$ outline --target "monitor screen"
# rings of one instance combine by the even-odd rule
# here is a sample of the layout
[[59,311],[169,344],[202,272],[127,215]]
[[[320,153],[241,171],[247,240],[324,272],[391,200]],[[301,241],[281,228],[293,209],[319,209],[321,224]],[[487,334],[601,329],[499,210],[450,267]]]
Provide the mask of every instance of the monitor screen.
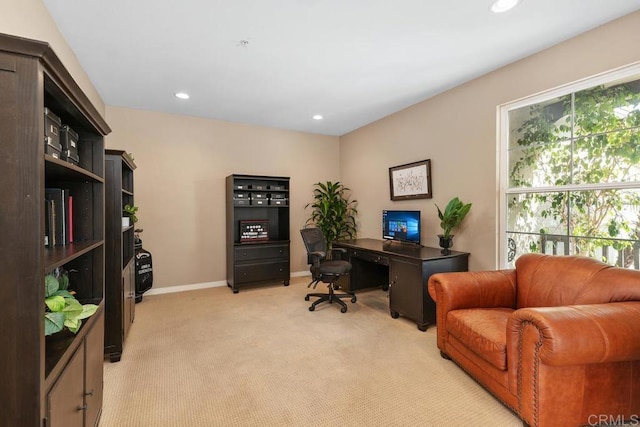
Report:
[[383,210],[382,217],[383,239],[389,239],[420,244],[421,227],[420,226],[420,211],[396,210]]

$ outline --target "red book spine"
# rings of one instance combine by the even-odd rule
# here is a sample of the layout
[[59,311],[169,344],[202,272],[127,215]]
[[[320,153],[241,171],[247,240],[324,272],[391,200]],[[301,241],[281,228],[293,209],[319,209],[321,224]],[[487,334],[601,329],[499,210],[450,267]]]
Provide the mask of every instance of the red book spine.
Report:
[[69,195],[68,202],[68,226],[67,228],[69,240],[70,243],[74,241],[73,228],[73,197]]

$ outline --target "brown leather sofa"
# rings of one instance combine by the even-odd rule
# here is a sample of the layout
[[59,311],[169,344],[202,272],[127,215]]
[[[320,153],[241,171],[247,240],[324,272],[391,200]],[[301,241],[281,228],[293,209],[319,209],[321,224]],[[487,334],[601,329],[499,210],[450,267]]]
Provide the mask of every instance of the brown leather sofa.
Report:
[[631,425],[640,425],[640,271],[614,267],[586,257],[526,254],[517,259],[515,269],[483,272],[442,273],[431,276],[428,286],[431,297],[436,301],[437,343],[443,357],[452,359],[478,382],[514,411],[527,425],[544,427],[557,426],[562,427],[605,424],[621,425],[623,420]]

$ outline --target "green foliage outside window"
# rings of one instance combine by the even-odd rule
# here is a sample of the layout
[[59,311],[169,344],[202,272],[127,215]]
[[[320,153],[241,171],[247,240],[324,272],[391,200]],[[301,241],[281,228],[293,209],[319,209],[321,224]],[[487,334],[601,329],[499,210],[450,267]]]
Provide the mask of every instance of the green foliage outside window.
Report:
[[[640,80],[608,86],[599,86],[510,112],[509,180],[508,209],[508,231],[517,231],[535,234],[562,234],[571,239],[571,253],[594,256],[606,246],[623,251],[623,265],[632,266],[632,249],[637,248],[640,235],[640,186],[631,183],[640,182]],[[541,252],[541,239],[528,239],[528,249],[532,252]],[[518,192],[518,188],[541,187],[540,192]]]

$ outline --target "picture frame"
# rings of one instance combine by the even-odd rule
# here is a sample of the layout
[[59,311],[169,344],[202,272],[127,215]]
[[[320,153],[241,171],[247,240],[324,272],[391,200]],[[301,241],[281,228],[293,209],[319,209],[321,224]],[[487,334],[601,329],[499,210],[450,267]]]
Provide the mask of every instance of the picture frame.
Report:
[[432,198],[431,169],[431,163],[430,159],[419,161],[389,168],[390,197],[391,195],[391,201],[421,199],[427,199]]

